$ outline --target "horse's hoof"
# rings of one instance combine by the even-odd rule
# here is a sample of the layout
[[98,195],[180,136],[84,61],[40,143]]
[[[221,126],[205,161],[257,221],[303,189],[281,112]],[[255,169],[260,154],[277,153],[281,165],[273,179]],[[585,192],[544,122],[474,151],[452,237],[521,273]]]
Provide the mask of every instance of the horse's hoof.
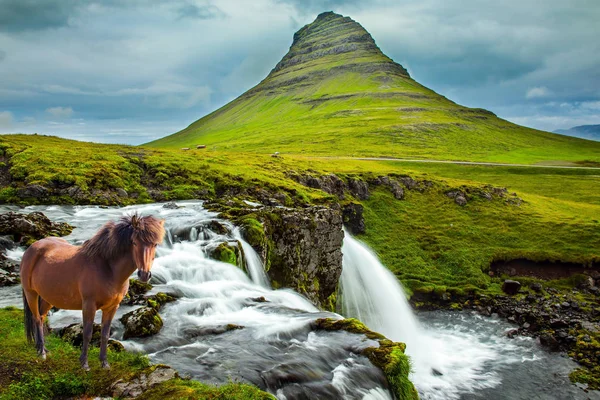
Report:
[[87,372],[90,371],[90,368],[88,364],[87,363],[83,365],[82,364],[82,369]]
[[46,353],[42,353],[41,355],[40,353],[40,357],[42,360],[46,360],[47,356],[46,357]]
[[110,366],[108,362],[103,362],[102,364],[102,368],[106,370],[110,370]]

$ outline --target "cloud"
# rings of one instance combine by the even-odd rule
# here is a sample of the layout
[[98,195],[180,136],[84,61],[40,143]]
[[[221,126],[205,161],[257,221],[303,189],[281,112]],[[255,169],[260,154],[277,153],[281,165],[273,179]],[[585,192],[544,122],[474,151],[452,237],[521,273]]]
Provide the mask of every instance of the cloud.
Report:
[[536,87],[530,88],[527,92],[525,97],[528,99],[540,98],[549,96],[551,94],[548,88],[547,88],[543,86],[539,87]]
[[56,118],[62,119],[66,118],[70,118],[73,114],[73,109],[70,107],[52,107],[46,109],[46,112]]
[[11,32],[36,31],[62,27],[68,25],[69,16],[77,4],[75,0],[47,1],[25,0],[0,0],[0,31]]
[[226,15],[221,9],[214,5],[208,4],[200,6],[193,4],[185,4],[180,7],[177,11],[178,19],[196,19],[205,20],[209,19],[222,18],[226,16]]
[[0,131],[4,131],[7,132],[12,128],[13,124],[13,116],[11,112],[6,111],[2,111],[1,113],[0,111]]

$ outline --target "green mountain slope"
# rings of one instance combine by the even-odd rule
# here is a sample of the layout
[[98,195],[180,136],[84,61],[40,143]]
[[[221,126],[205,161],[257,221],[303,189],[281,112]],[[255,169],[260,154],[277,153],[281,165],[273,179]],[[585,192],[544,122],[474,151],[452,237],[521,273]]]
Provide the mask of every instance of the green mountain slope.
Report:
[[329,12],[318,15],[317,20],[296,32],[291,49],[264,80],[238,98],[179,132],[146,145],[158,147],[185,147],[204,144],[213,149],[258,152],[281,152],[301,154],[341,156],[377,156],[533,163],[543,161],[600,161],[600,144],[529,129],[508,122],[485,110],[462,107],[414,81],[405,69],[382,53],[368,32],[352,19]]

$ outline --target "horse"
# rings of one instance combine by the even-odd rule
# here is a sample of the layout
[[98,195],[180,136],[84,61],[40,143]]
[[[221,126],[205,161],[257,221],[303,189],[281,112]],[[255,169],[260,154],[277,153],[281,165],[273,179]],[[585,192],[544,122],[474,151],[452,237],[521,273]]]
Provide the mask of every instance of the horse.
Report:
[[83,326],[83,342],[80,363],[84,370],[89,371],[88,358],[88,349],[93,331],[93,321],[97,310],[102,310],[100,358],[102,368],[110,369],[107,359],[107,346],[110,333],[110,326],[119,305],[129,288],[129,278],[137,268],[138,280],[148,282],[152,276],[151,271],[157,245],[161,243],[165,233],[163,220],[150,216],[140,216],[136,214],[122,217],[117,223],[111,221],[102,226],[96,234],[80,246],[71,245],[64,239],[51,237],[35,242],[25,251],[21,263],[20,273],[22,285],[26,336],[29,343],[34,341],[39,356],[45,360],[47,351],[44,345],[44,322],[48,312],[54,306],[61,309],[82,310]]

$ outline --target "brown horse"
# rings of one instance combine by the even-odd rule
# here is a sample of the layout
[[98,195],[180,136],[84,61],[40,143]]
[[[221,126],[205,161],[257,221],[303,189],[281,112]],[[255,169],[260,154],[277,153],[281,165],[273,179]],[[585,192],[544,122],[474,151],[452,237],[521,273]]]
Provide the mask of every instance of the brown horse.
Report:
[[139,280],[146,282],[151,278],[150,269],[154,260],[156,247],[162,242],[164,234],[164,221],[151,216],[140,217],[136,214],[131,216],[122,217],[118,223],[108,222],[89,240],[81,246],[73,246],[63,239],[55,238],[46,238],[36,242],[26,250],[22,258],[20,274],[23,290],[26,335],[30,343],[34,340],[39,355],[45,360],[47,351],[44,346],[44,320],[52,305],[62,309],[82,310],[83,318],[83,343],[80,361],[82,368],[89,371],[88,360],[88,348],[93,330],[93,321],[97,310],[102,310],[102,321],[100,359],[103,368],[110,368],[107,359],[107,347],[111,322],[120,304],[128,289],[130,276],[137,268]]

